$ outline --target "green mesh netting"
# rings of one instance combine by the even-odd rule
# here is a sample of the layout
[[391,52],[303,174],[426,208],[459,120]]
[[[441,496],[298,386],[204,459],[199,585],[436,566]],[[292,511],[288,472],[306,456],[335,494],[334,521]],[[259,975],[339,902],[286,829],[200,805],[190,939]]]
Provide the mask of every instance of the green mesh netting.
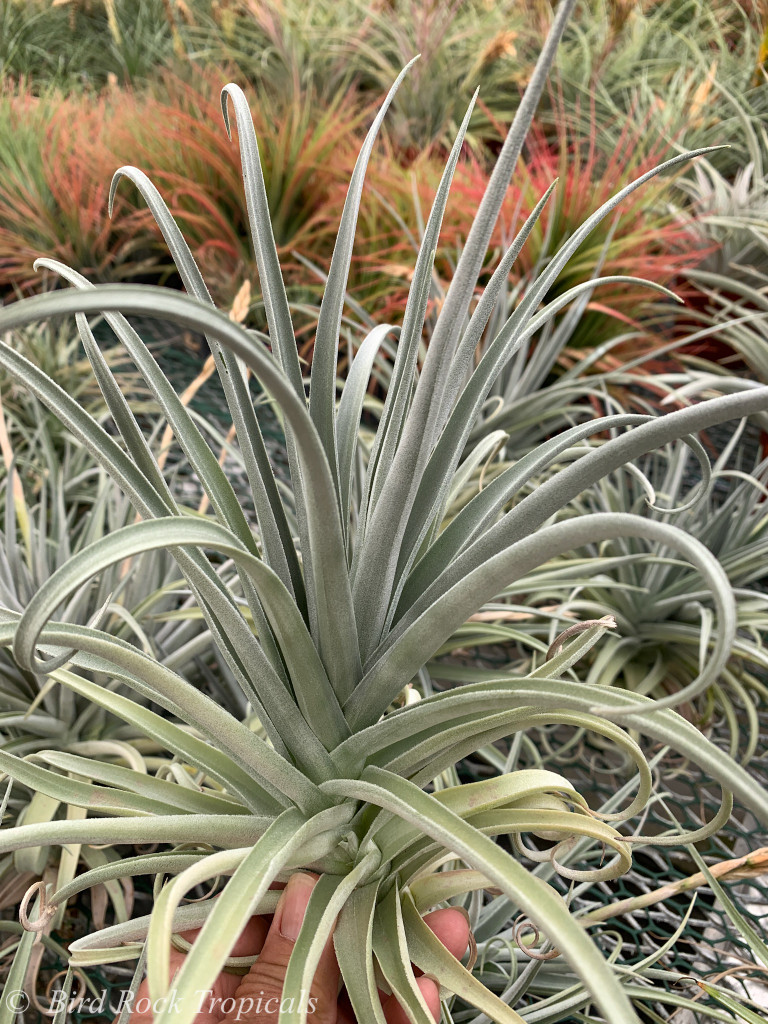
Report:
[[[750,996],[750,985],[758,974],[754,958],[745,942],[707,888],[701,888],[684,934],[662,961],[670,969],[704,978],[732,969],[730,984],[745,997]],[[718,787],[670,760],[662,774],[662,786],[669,794],[662,803],[653,805],[643,829],[647,835],[670,827],[670,817],[691,830],[713,817],[719,805]],[[685,850],[644,848],[635,854],[632,872],[594,893],[595,899],[621,900],[697,873],[697,865]],[[674,933],[691,902],[691,893],[684,893],[612,921],[624,939],[625,956],[634,947],[636,960],[660,945]],[[714,837],[698,846],[698,852],[710,863],[734,859],[768,845],[768,837],[750,813],[737,809],[729,824]],[[724,882],[723,887],[758,934],[768,938],[768,874],[762,878]],[[575,785],[591,783],[595,793],[605,800],[613,791],[610,772],[606,771],[609,755],[595,752],[588,776],[579,765],[573,773]],[[752,760],[749,766],[757,784],[764,787],[768,782],[768,735],[760,745],[763,755]],[[763,999],[768,990],[763,986]]]
[[[129,987],[135,968],[135,962],[129,961],[124,964],[118,964],[87,968],[87,975],[92,987],[86,993],[80,1010],[75,1010],[67,1015],[67,1024],[112,1024],[116,1014],[111,1010],[119,1008],[122,993]],[[66,949],[70,942],[93,931],[94,927],[89,894],[85,893],[68,905],[61,927],[50,934],[53,940]],[[47,949],[39,965],[35,990],[41,1005],[48,1006],[47,993],[57,991],[67,970],[66,961]],[[153,903],[149,880],[141,878],[136,881],[134,916],[141,916],[150,913]],[[41,1012],[32,1004],[17,1016],[25,1024],[46,1024],[52,1017]],[[11,957],[0,960],[0,990],[4,984]],[[3,919],[18,920],[16,911],[7,910],[2,913]],[[77,992],[76,982],[72,991]],[[99,1011],[101,1005],[105,1012]]]

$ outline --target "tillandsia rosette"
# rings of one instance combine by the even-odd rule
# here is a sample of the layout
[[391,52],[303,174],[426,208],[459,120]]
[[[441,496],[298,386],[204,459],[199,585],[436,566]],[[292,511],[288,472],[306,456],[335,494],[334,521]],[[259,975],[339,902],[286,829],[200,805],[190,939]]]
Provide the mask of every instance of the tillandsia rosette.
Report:
[[[768,388],[734,394],[658,417],[619,413],[570,428],[545,441],[472,499],[448,528],[439,530],[470,432],[495,378],[515,352],[585,285],[542,307],[549,285],[592,229],[647,178],[697,154],[681,154],[629,185],[594,213],[543,269],[474,366],[473,356],[509,269],[552,191],[543,196],[469,314],[491,231],[573,1],[562,3],[472,226],[419,373],[417,362],[440,224],[472,109],[464,118],[425,228],[401,329],[376,326],[359,347],[337,400],[337,358],[347,278],[366,166],[397,80],[367,135],[353,174],[319,313],[308,399],[271,228],[255,133],[245,95],[233,84],[221,96],[226,125],[234,113],[269,336],[250,332],[214,307],[190,251],[151,181],[137,168],[121,168],[112,185],[127,177],[142,194],[162,230],[188,294],[141,286],[92,286],[75,271],[48,259],[43,264],[74,287],[10,305],[0,312],[0,333],[47,316],[73,313],[119,440],[22,355],[0,342],[0,365],[57,415],[128,496],[140,520],[99,538],[76,553],[44,582],[22,612],[3,612],[0,637],[20,667],[108,711],[161,744],[181,769],[162,778],[104,758],[39,750],[27,757],[0,751],[0,768],[18,785],[84,811],[84,816],[2,828],[0,854],[31,847],[158,843],[167,848],[93,866],[55,889],[34,886],[21,910],[30,929],[45,932],[58,906],[90,886],[141,875],[155,876],[156,904],[149,919],[124,920],[71,945],[72,967],[138,958],[137,979],[146,964],[152,1002],[167,993],[172,935],[202,925],[173,984],[178,1000],[156,1011],[155,1024],[192,1024],[198,991],[210,988],[250,915],[275,908],[270,885],[305,867],[320,873],[285,979],[281,1022],[306,1020],[305,992],[330,933],[357,1020],[383,1021],[376,983],[387,984],[416,1024],[430,1020],[411,965],[438,976],[443,988],[502,1024],[523,1018],[437,943],[419,915],[427,908],[484,888],[498,889],[567,960],[586,996],[612,1024],[639,1024],[625,982],[556,889],[522,863],[523,835],[553,844],[538,854],[571,880],[611,879],[628,867],[632,842],[694,842],[728,818],[732,797],[768,822],[768,795],[671,707],[707,689],[726,665],[735,633],[735,601],[725,572],[703,544],[670,524],[627,513],[594,513],[545,525],[563,506],[605,475],[658,447],[681,437],[706,465],[696,431],[768,409]],[[534,672],[461,686],[388,710],[437,649],[483,604],[546,560],[583,545],[624,537],[649,537],[691,563],[712,595],[717,635],[699,674],[678,694],[658,700],[567,678],[567,671],[611,624],[595,621]],[[63,602],[112,564],[166,548],[173,554],[222,658],[266,735],[139,646],[98,627],[56,620]],[[599,815],[562,776],[542,770],[510,772],[478,783],[439,788],[442,774],[477,748],[545,723],[576,724],[620,748],[637,767],[636,787],[625,809]],[[211,348],[237,436],[259,524],[254,533],[218,460],[127,318],[142,313],[203,333]],[[674,749],[722,785],[721,813],[701,831],[650,838],[619,830],[651,797],[651,771],[640,747],[625,729]],[[210,501],[211,515],[190,515],[177,503],[90,330],[87,315],[101,314],[139,369]],[[248,387],[252,373],[282,415],[291,479],[290,496],[276,485]],[[359,445],[361,411],[377,351],[390,333],[399,334],[391,379],[371,449]],[[609,427],[616,436],[524,492],[575,440]],[[187,893],[217,878],[224,881],[215,899],[182,906]],[[238,595],[214,569],[223,556],[238,570]],[[18,977],[32,945],[24,938],[11,971]],[[493,836],[515,836],[511,854]]]

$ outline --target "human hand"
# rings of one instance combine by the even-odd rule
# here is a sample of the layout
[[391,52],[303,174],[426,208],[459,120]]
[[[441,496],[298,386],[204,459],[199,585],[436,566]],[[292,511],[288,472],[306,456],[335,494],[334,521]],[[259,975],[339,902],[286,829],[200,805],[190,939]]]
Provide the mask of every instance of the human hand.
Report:
[[[308,901],[317,879],[313,874],[297,873],[292,876],[281,896],[273,918],[252,917],[232,950],[232,956],[260,955],[245,977],[222,972],[207,995],[193,1024],[265,1024],[277,1021],[282,989],[289,958],[303,921]],[[310,1017],[312,1024],[357,1024],[345,992],[339,996],[340,973],[331,938],[323,951],[310,991],[310,1004],[314,1009]],[[449,908],[427,914],[424,920],[453,956],[459,959],[465,954],[469,940],[469,925],[460,910]],[[139,989],[129,1024],[152,1024],[153,1017],[149,1003],[147,982],[143,982]],[[417,982],[424,999],[436,1021],[440,1018],[439,986],[429,977],[418,977]],[[382,1005],[387,1024],[408,1024],[408,1018],[394,996],[382,997]],[[183,963],[185,953],[171,950],[171,978]],[[192,940],[198,932],[186,932],[184,936]]]

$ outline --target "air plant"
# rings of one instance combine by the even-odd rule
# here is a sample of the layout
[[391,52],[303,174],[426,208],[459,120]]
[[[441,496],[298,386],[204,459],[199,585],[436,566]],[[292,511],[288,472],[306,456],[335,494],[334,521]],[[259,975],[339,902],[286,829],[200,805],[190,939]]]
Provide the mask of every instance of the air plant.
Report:
[[706,255],[700,266],[687,269],[684,274],[695,290],[691,295],[691,307],[681,319],[680,333],[691,325],[718,324],[717,345],[685,346],[684,353],[726,365],[740,358],[761,379],[766,379],[768,360],[765,284],[768,277],[768,190],[765,179],[768,138],[763,128],[752,126],[746,111],[737,106],[744,138],[748,148],[749,160],[730,181],[708,160],[695,167],[695,175],[680,179],[679,186],[690,200],[690,207],[679,210],[678,215],[701,240],[710,239],[718,246]]
[[[2,507],[4,527],[0,532],[0,616],[19,614],[42,584],[78,551],[134,521],[135,513],[131,504],[82,446],[69,439],[61,453],[46,435],[42,425],[36,434],[36,461],[12,451],[4,422],[0,431],[0,442],[6,461]],[[130,564],[117,564],[94,585],[83,589],[66,607],[66,617],[77,623],[92,624],[98,621],[119,639],[129,639],[158,661],[185,665],[188,671],[208,655],[209,636],[199,615],[185,607],[188,595],[171,556],[165,553]],[[44,678],[25,671],[5,650],[0,665],[3,748],[32,753],[55,737],[64,749],[86,737],[93,739],[122,730],[122,724],[88,703],[55,691]]]
[[[369,131],[354,170],[318,319],[308,401],[270,222],[258,146],[245,96],[235,84],[225,87],[222,108],[238,129],[248,209],[270,335],[248,331],[214,308],[198,268],[157,190],[139,169],[123,167],[112,184],[126,178],[139,189],[164,233],[189,296],[149,287],[95,286],[61,263],[44,261],[75,287],[8,306],[0,314],[0,332],[48,315],[74,313],[87,339],[87,314],[101,313],[140,369],[210,499],[212,516],[186,516],[173,498],[126,401],[92,343],[88,351],[123,444],[119,444],[35,366],[0,344],[0,363],[57,413],[124,491],[142,519],[84,547],[46,581],[20,614],[6,613],[0,636],[20,666],[134,723],[138,704],[87,677],[91,671],[117,681],[166,709],[142,720],[195,777],[199,814],[179,806],[165,785],[130,770],[105,784],[102,762],[72,764],[79,785],[51,765],[2,751],[0,766],[17,784],[85,806],[90,817],[2,829],[0,851],[55,844],[158,841],[172,848],[89,870],[55,893],[34,889],[21,907],[33,928],[44,928],[62,902],[96,882],[143,873],[158,875],[154,914],[87,937],[70,946],[71,964],[137,958],[145,944],[152,1001],[168,991],[170,936],[184,927],[203,926],[173,984],[178,1001],[155,1014],[156,1024],[191,1024],[196,999],[226,964],[236,937],[251,915],[275,906],[269,884],[303,867],[321,871],[284,980],[284,1019],[306,1020],[305,992],[330,933],[357,1019],[382,1021],[374,963],[413,1021],[429,1020],[410,961],[499,1023],[522,1018],[431,939],[419,911],[473,890],[497,886],[562,953],[612,1024],[639,1024],[622,979],[572,916],[563,897],[490,837],[542,832],[553,839],[551,864],[577,835],[611,857],[565,869],[597,880],[614,877],[629,865],[631,844],[617,827],[647,804],[653,781],[640,747],[618,723],[670,746],[709,772],[724,788],[724,806],[710,828],[727,818],[733,796],[768,821],[768,801],[745,772],[670,708],[706,690],[724,669],[735,635],[735,604],[727,576],[703,544],[672,526],[636,514],[602,513],[544,525],[586,487],[657,446],[768,406],[768,388],[729,396],[656,418],[619,414],[608,419],[618,436],[554,475],[496,521],[508,498],[556,458],[563,436],[544,443],[500,494],[473,498],[463,532],[437,533],[469,433],[498,373],[517,348],[558,310],[560,300],[539,310],[541,299],[583,240],[644,178],[630,184],[600,208],[553,257],[465,381],[480,335],[512,263],[549,197],[544,197],[494,273],[468,323],[467,312],[506,188],[573,2],[562,3],[463,250],[416,383],[416,363],[440,222],[472,108],[462,123],[424,232],[381,418],[367,459],[358,444],[359,419],[372,361],[391,326],[378,325],[358,349],[337,402],[336,365],[344,295],[366,165],[402,72]],[[714,595],[718,635],[704,669],[682,692],[659,700],[567,679],[567,667],[602,636],[607,623],[594,623],[538,672],[440,693],[392,711],[391,706],[443,642],[492,597],[542,562],[587,543],[642,535],[664,544],[695,566]],[[53,620],[66,597],[114,563],[166,548],[175,556],[219,651],[270,742],[167,665],[102,629]],[[479,783],[427,792],[435,779],[478,746],[546,722],[577,722],[621,748],[637,766],[637,791],[628,806],[608,817],[593,814],[566,779],[554,773],[511,772]],[[255,536],[218,461],[125,316],[141,314],[170,320],[207,336],[231,411],[259,520]],[[257,378],[284,420],[297,537],[272,473],[245,380],[244,366]],[[218,877],[226,880],[216,899],[188,908],[179,905],[193,887]],[[235,561],[242,600],[218,577],[206,551]],[[471,873],[456,878],[441,870],[446,858],[462,860]],[[430,881],[428,897],[415,902],[413,886]],[[693,154],[662,164],[662,173]]]
[[[103,422],[108,415],[107,407],[98,385],[91,375],[89,362],[81,345],[80,338],[70,322],[51,322],[31,325],[22,330],[7,334],[4,340],[38,365],[97,420]],[[53,451],[62,452],[67,446],[69,435],[54,415],[43,406],[10,376],[0,371],[0,411],[11,450],[10,458],[16,458],[17,468],[26,473],[29,468],[36,487],[39,482],[41,451],[48,459]],[[118,345],[105,345],[102,349],[103,358],[119,378],[121,388],[130,396],[137,412],[152,414],[157,411],[139,376],[127,363],[124,350]]]
[[341,42],[349,36],[363,36],[369,18],[368,11],[347,3],[326,3],[301,4],[291,0],[273,0],[267,5],[254,0],[224,0],[211,6],[210,13],[200,12],[194,24],[188,26],[185,32],[197,59],[216,64],[236,65],[252,81],[260,81],[273,99],[298,101],[301,95],[312,94],[323,104],[332,103],[341,95],[354,91],[355,72]]
[[[622,936],[627,982],[640,1009],[654,1020],[685,1008],[696,1017],[726,1021],[728,1015],[716,1007],[719,994],[730,994],[765,1001],[764,972],[760,947],[753,940],[764,910],[760,896],[768,849],[760,848],[734,858],[731,843],[744,844],[745,823],[735,819],[713,839],[698,847],[707,865],[702,872],[693,869],[700,861],[696,847],[648,849],[645,857],[619,885],[623,898],[615,899],[613,883],[572,882],[569,894],[571,909],[592,933],[610,944]],[[531,1019],[544,1014],[553,1021],[570,1020],[576,1010],[588,1024],[602,1019],[579,980],[553,949],[531,947],[532,931],[504,896],[475,893],[466,903],[477,944],[476,974],[497,993],[525,998],[524,1016]],[[562,771],[565,764],[573,767],[575,780],[592,779],[592,801],[607,813],[619,806],[632,790],[632,779],[617,789],[618,780],[628,777],[619,750],[596,745],[582,728],[548,729],[527,735],[508,745],[487,746],[461,767],[464,778],[488,777],[491,772],[535,767]],[[663,750],[653,753],[650,764],[665,777],[655,792],[655,803],[643,825],[643,832],[669,825],[671,806],[675,815],[685,814],[687,827],[704,824],[718,797],[680,762]],[[719,909],[713,914],[702,888],[710,884],[719,899],[725,882],[734,897],[721,900],[731,922],[734,942],[723,942],[728,925]],[[471,1009],[453,1009],[452,1020],[457,1024],[481,1020]],[[698,1001],[702,994],[694,985],[702,975],[713,984],[710,997]],[[552,867],[545,860],[535,868],[540,877],[551,878]],[[745,943],[738,949],[737,931],[741,932]],[[578,842],[571,854],[578,858]]]
[[[517,671],[535,669],[558,634],[579,621],[609,617],[618,625],[580,663],[576,677],[595,685],[621,687],[647,696],[660,697],[685,689],[696,677],[703,661],[709,656],[718,627],[711,594],[701,587],[699,575],[662,545],[624,538],[588,546],[575,557],[558,558],[515,584],[445,645],[469,647],[491,640],[518,648]],[[727,574],[735,598],[737,631],[729,659],[716,683],[681,710],[706,731],[716,719],[725,719],[731,756],[747,764],[755,754],[759,741],[758,709],[768,697],[763,679],[768,661],[764,640],[768,623],[768,603],[763,593],[768,522],[765,503],[767,463],[761,462],[749,472],[730,462],[745,434],[739,428],[714,463],[709,497],[694,501],[699,484],[692,481],[689,448],[662,449],[635,464],[640,473],[617,472],[583,493],[560,512],[562,517],[643,510],[650,519],[661,522],[670,520],[706,546]],[[465,668],[450,677],[464,681],[483,679],[483,672]],[[488,474],[495,483],[506,470],[503,465]],[[577,457],[580,448],[573,447],[568,458]]]
[[69,89],[93,86],[98,87],[117,81],[135,82],[152,76],[157,66],[163,63],[177,47],[172,18],[165,16],[161,4],[151,4],[138,0],[64,0],[7,0],[2,8],[3,30],[0,34],[0,65],[5,76],[16,77],[30,76],[36,81]]
[[[134,508],[83,447],[69,439],[60,450],[58,441],[46,436],[45,422],[36,429],[33,463],[28,452],[12,451],[4,425],[0,440],[6,463],[3,527],[0,531],[0,620],[18,615],[40,585],[77,551],[135,519]],[[4,751],[70,772],[86,757],[100,762],[104,780],[129,770],[160,780],[182,770],[142,722],[150,707],[150,699],[134,694],[135,719],[127,723],[85,697],[51,685],[47,677],[25,671],[7,650],[0,651],[0,742]],[[210,654],[210,636],[195,608],[189,606],[185,586],[169,553],[139,557],[134,565],[116,564],[93,585],[82,589],[62,612],[69,621],[86,625],[98,622],[114,636],[133,643],[163,664],[184,667],[189,677],[222,701],[226,683]],[[58,888],[72,881],[79,867],[89,869],[118,861],[118,851],[73,844],[64,849],[44,844],[0,856],[0,909],[16,906],[30,885],[43,878]],[[3,826],[82,819],[87,812],[77,802],[77,784],[59,800],[20,786],[12,793],[4,787]],[[133,895],[131,879],[98,887],[92,906],[94,924],[103,925],[109,911],[117,922],[130,919]],[[30,998],[40,1007],[36,986],[38,957],[26,978]],[[119,681],[87,672],[86,677],[123,694]],[[66,908],[63,904],[49,923],[49,930],[62,927]],[[176,787],[181,798],[185,789]]]
[[465,143],[475,151],[484,152],[487,141],[499,142],[498,126],[511,120],[541,41],[541,16],[532,27],[526,9],[515,0],[492,4],[477,4],[375,0],[372,4],[353,0],[304,4],[295,0],[273,0],[268,5],[252,0],[228,0],[203,24],[186,30],[196,54],[214,63],[235,65],[272,97],[293,97],[309,92],[327,103],[342,94],[354,93],[362,104],[383,93],[412,53],[421,53],[421,63],[394,99],[388,122],[382,129],[400,159],[407,162],[429,147],[448,152],[472,92],[479,87],[492,111],[490,118],[484,105],[475,110]]
[[597,0],[563,49],[558,62],[558,73],[569,109],[578,110],[577,96],[582,98],[582,110],[597,110],[601,151],[612,153],[628,116],[641,122],[650,116],[655,128],[649,141],[654,146],[659,138],[681,147],[696,148],[716,143],[726,135],[732,140],[732,147],[717,156],[718,168],[731,179],[745,162],[746,140],[740,129],[740,107],[755,126],[765,117],[765,95],[752,79],[762,34],[762,17],[755,4],[724,0],[704,4],[697,0],[664,0],[636,5],[619,33],[612,22],[616,4]]

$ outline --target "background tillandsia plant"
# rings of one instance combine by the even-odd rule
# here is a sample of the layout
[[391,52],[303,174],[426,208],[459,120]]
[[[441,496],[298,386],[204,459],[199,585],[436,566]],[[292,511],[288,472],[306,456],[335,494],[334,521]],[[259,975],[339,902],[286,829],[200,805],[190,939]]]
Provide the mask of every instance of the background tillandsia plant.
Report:
[[[96,280],[134,279],[179,285],[150,217],[130,218],[134,197],[121,191],[122,214],[109,223],[104,216],[108,172],[123,161],[148,166],[186,237],[217,303],[229,302],[235,278],[257,277],[248,247],[246,215],[237,185],[238,153],[215,129],[216,95],[223,73],[251,89],[278,249],[304,358],[312,352],[307,333],[321,289],[294,261],[293,250],[327,270],[334,232],[358,143],[356,125],[407,54],[421,52],[422,81],[405,82],[383,127],[391,157],[377,186],[396,213],[412,222],[413,202],[408,170],[417,176],[425,210],[473,86],[482,88],[465,140],[477,162],[471,172],[460,165],[444,224],[437,269],[442,277],[465,228],[462,204],[454,217],[458,191],[479,199],[491,160],[530,71],[551,7],[548,0],[459,3],[445,10],[401,0],[372,9],[352,0],[331,4],[277,0],[255,5],[244,0],[126,1],[115,7],[122,46],[154,55],[136,75],[106,75],[105,55],[114,51],[115,38],[102,3],[56,5],[8,1],[2,9],[0,124],[0,285],[38,288],[31,266],[36,255],[56,256]],[[550,96],[545,98],[535,151],[550,145],[539,178],[568,150],[561,194],[605,190],[617,150],[629,149],[649,167],[662,146],[698,145],[727,138],[732,148],[711,155],[718,203],[729,188],[740,202],[743,162],[754,159],[751,145],[765,90],[747,88],[762,30],[762,6],[736,0],[610,3],[589,0],[565,35]],[[403,251],[407,228],[372,202],[361,219],[349,283],[350,295],[377,318],[397,323],[404,307],[413,256]],[[621,265],[660,283],[680,265],[680,230],[649,191],[641,210],[629,198],[611,243],[604,272]],[[581,334],[622,330],[614,312],[637,316],[642,290],[606,286],[579,328]],[[680,165],[683,182],[693,186],[679,213],[705,250],[720,239],[719,213],[697,202],[693,165]],[[578,225],[584,206],[563,221],[554,202],[543,223],[555,220],[552,239]],[[541,240],[536,230],[517,272],[535,262]],[[759,205],[761,177],[756,163],[748,200]],[[671,317],[682,331],[689,327],[678,311],[662,310],[665,332]],[[566,272],[571,278],[590,264],[581,253]],[[253,324],[264,327],[255,286]],[[627,121],[650,125],[625,138]],[[508,202],[503,220],[514,223],[514,202]],[[291,130],[274,132],[287,118]],[[660,301],[648,294],[648,309]],[[155,131],[161,117],[167,131]]]
[[[30,484],[38,490],[42,472],[51,467],[41,465],[41,460],[56,463],[55,452],[62,456],[68,445],[68,434],[54,414],[44,407],[9,375],[0,372],[1,417],[9,446],[3,452],[6,471],[10,468],[10,461],[16,459],[17,470],[30,476]],[[32,325],[25,329],[5,336],[6,342],[32,360],[73,397],[96,419],[102,422],[108,417],[108,410],[100,389],[90,373],[90,366],[77,333],[72,324],[53,321]],[[120,385],[130,396],[136,413],[150,414],[157,411],[138,374],[127,365],[125,353],[121,346],[113,345],[102,348],[103,358],[120,379]]]
[[[37,97],[29,85],[5,82],[0,95],[0,165],[4,171],[0,185],[0,287],[27,292],[56,284],[58,279],[33,263],[40,256],[56,257],[98,281],[134,279],[179,285],[163,239],[150,215],[125,191],[116,197],[112,220],[108,216],[109,178],[114,168],[128,159],[153,168],[155,177],[218,303],[229,305],[244,276],[259,280],[249,245],[248,215],[240,188],[240,153],[215,126],[220,85],[231,73],[214,69],[161,74],[140,93],[114,88],[97,93],[63,93],[50,89]],[[295,251],[327,267],[332,253],[339,192],[352,170],[368,107],[354,95],[342,93],[321,105],[313,93],[301,90],[291,97],[262,93],[254,115],[262,146],[270,214],[291,300],[296,301],[321,294],[292,256]]]
[[[584,657],[573,677],[598,685],[619,686],[645,695],[662,696],[684,688],[696,675],[718,627],[710,593],[701,589],[698,574],[662,546],[622,537],[554,560],[510,586],[447,642],[442,653],[489,643],[509,645],[509,662],[523,673],[539,665],[558,634],[582,620],[611,616],[618,627]],[[728,664],[709,690],[678,710],[707,731],[716,717],[725,717],[730,755],[746,764],[755,756],[759,741],[759,710],[768,695],[762,680],[768,660],[764,642],[768,604],[761,584],[765,576],[766,462],[750,466],[745,457],[734,458],[745,433],[738,429],[713,464],[711,493],[701,501],[690,501],[699,484],[691,470],[690,451],[684,447],[664,448],[635,463],[636,473],[622,470],[605,478],[563,508],[558,517],[584,516],[597,512],[641,512],[658,521],[671,521],[699,540],[717,558],[730,581],[736,602],[737,632]],[[436,676],[462,682],[478,681],[488,674],[481,668],[435,666]],[[469,480],[466,494],[457,499],[452,514],[458,517],[478,482]],[[485,467],[488,482],[511,470],[508,463]],[[569,458],[579,455],[574,446]]]
[[[733,0],[714,0],[706,5],[693,0],[661,0],[647,3],[640,0],[620,5],[606,0],[595,0],[589,4],[590,16],[580,20],[559,58],[559,77],[570,107],[577,96],[583,97],[582,113],[595,108],[604,152],[611,152],[623,128],[624,119],[630,114],[641,122],[650,114],[656,129],[647,142],[654,145],[659,137],[692,148],[715,143],[726,133],[733,139],[733,148],[719,155],[718,165],[732,177],[747,160],[746,138],[735,128],[744,113],[757,125],[764,116],[766,97],[754,72],[764,28],[765,4]],[[615,18],[616,9],[623,8],[625,18]]]
[[[36,97],[29,86],[13,87],[4,82],[0,114],[3,176],[0,188],[0,271],[4,285],[23,290],[38,289],[40,278],[33,270],[33,261],[43,254],[74,262],[99,280],[136,279],[153,263],[137,224],[126,215],[126,233],[121,236],[105,216],[109,192],[105,178],[113,170],[116,154],[106,141],[106,125],[119,109],[120,116],[129,119],[137,113],[134,97],[103,93],[84,104],[77,95],[65,97],[50,90]],[[122,198],[119,203],[125,215],[129,213]]]
[[[19,614],[42,583],[75,552],[135,519],[134,508],[85,449],[69,440],[62,453],[46,434],[44,422],[36,432],[36,464],[29,465],[29,456],[14,461],[7,468],[2,495],[3,527],[0,531],[0,616]],[[4,751],[35,760],[48,764],[68,772],[79,767],[83,756],[92,770],[100,760],[105,779],[129,769],[159,779],[180,771],[160,739],[152,736],[135,721],[123,721],[84,697],[54,686],[45,677],[23,670],[6,649],[0,655],[0,742]],[[86,624],[98,623],[116,637],[127,638],[161,663],[184,668],[187,677],[220,702],[231,702],[234,696],[226,691],[226,675],[210,673],[210,636],[195,607],[185,607],[185,588],[171,555],[161,551],[153,556],[139,557],[134,565],[117,564],[101,576],[98,585],[81,590],[62,612],[69,621]],[[120,855],[114,850],[94,850],[74,844],[65,850],[45,845],[16,851],[0,858],[0,910],[16,905],[30,884],[43,876],[58,888],[72,880],[79,866],[94,867],[115,861]],[[22,788],[4,795],[3,825],[84,818],[86,812],[79,803],[69,804],[65,786],[57,799]],[[129,919],[132,899],[131,879],[100,888],[117,921]],[[93,905],[96,921],[104,922],[108,907],[97,900]],[[66,907],[62,905],[51,926],[61,927]],[[150,701],[134,694],[137,705],[146,706]],[[106,681],[110,689],[121,688],[113,681]]]
[[0,11],[2,30],[0,34],[0,67],[5,74],[20,77],[26,75],[67,87],[74,83],[99,86],[118,79],[127,84],[140,81],[153,73],[157,65],[170,57],[174,50],[173,27],[164,11],[164,4],[135,0],[96,2],[89,0],[5,0]]
[[[675,527],[636,515],[609,511],[544,525],[587,487],[656,447],[683,437],[705,462],[696,431],[768,408],[768,389],[737,393],[660,417],[618,413],[593,426],[617,436],[550,477],[502,516],[500,511],[585,428],[543,442],[511,474],[470,501],[460,527],[439,530],[473,424],[505,363],[581,289],[577,287],[540,308],[550,286],[590,232],[645,180],[697,154],[683,154],[629,184],[590,216],[543,268],[471,370],[475,350],[515,259],[550,196],[545,194],[502,259],[472,313],[466,317],[499,210],[573,1],[564,0],[508,135],[443,303],[419,374],[417,360],[440,224],[471,112],[470,106],[446,165],[419,250],[382,414],[368,454],[357,444],[360,413],[373,361],[392,327],[378,324],[359,347],[338,397],[337,358],[346,286],[365,171],[382,120],[406,67],[373,123],[354,168],[320,311],[307,399],[271,223],[257,140],[244,92],[229,84],[222,99],[227,127],[237,127],[249,217],[270,334],[249,331],[214,308],[200,272],[158,191],[136,167],[120,168],[111,191],[126,177],[138,188],[163,232],[189,296],[145,286],[96,286],[55,259],[44,264],[74,287],[11,305],[0,312],[0,332],[52,315],[74,314],[121,443],[37,367],[3,343],[0,364],[55,413],[125,493],[140,519],[83,547],[45,581],[22,612],[4,613],[0,638],[19,665],[156,737],[183,769],[162,779],[83,756],[77,763],[38,749],[31,758],[0,751],[0,767],[16,784],[85,809],[89,817],[12,826],[0,831],[0,852],[47,845],[159,842],[171,848],[96,866],[52,893],[35,886],[21,908],[32,929],[44,931],[65,900],[93,884],[147,873],[156,876],[157,900],[151,919],[125,922],[72,944],[72,966],[139,957],[145,942],[151,996],[167,991],[172,933],[203,924],[174,985],[180,1001],[156,1014],[157,1024],[191,1024],[198,992],[214,981],[249,915],[275,906],[269,883],[303,866],[321,872],[285,978],[286,1020],[305,1020],[301,999],[332,929],[342,975],[359,1021],[382,1021],[374,964],[417,1024],[430,1019],[409,965],[437,974],[445,988],[501,1024],[523,1018],[431,940],[419,911],[466,893],[496,886],[560,950],[603,1015],[616,1024],[640,1021],[621,978],[557,892],[490,837],[541,835],[554,844],[543,856],[566,879],[610,879],[628,867],[632,843],[696,841],[727,819],[733,797],[768,822],[768,800],[746,773],[670,707],[707,689],[727,664],[736,626],[734,598],[725,572],[702,544]],[[571,548],[620,538],[649,537],[692,564],[712,593],[719,628],[708,662],[680,693],[658,700],[570,680],[566,670],[599,640],[609,622],[594,622],[536,672],[450,690],[389,710],[426,661],[465,620],[516,579]],[[222,658],[267,736],[196,688],[185,676],[112,631],[55,619],[62,604],[108,567],[165,548],[173,554]],[[577,723],[621,748],[638,772],[627,806],[599,815],[560,774],[528,770],[441,790],[436,780],[474,748],[545,722]],[[141,314],[166,319],[206,335],[232,415],[259,523],[254,534],[218,461],[127,317]],[[642,750],[622,726],[670,746],[711,774],[724,788],[723,808],[705,829],[651,838],[619,831],[651,797],[652,775]],[[180,507],[92,335],[86,315],[101,313],[144,377],[211,503],[211,515],[189,515]],[[247,385],[246,368],[257,378],[282,416],[291,474],[289,497],[276,484]],[[228,878],[217,898],[188,908],[179,905],[195,885]],[[231,558],[238,569],[238,591],[215,572],[220,557]],[[576,864],[567,859],[574,838],[589,841]],[[463,860],[469,874],[441,871],[447,858]],[[155,704],[165,716],[112,687],[112,682]],[[29,947],[21,943],[13,971],[20,973]]]

